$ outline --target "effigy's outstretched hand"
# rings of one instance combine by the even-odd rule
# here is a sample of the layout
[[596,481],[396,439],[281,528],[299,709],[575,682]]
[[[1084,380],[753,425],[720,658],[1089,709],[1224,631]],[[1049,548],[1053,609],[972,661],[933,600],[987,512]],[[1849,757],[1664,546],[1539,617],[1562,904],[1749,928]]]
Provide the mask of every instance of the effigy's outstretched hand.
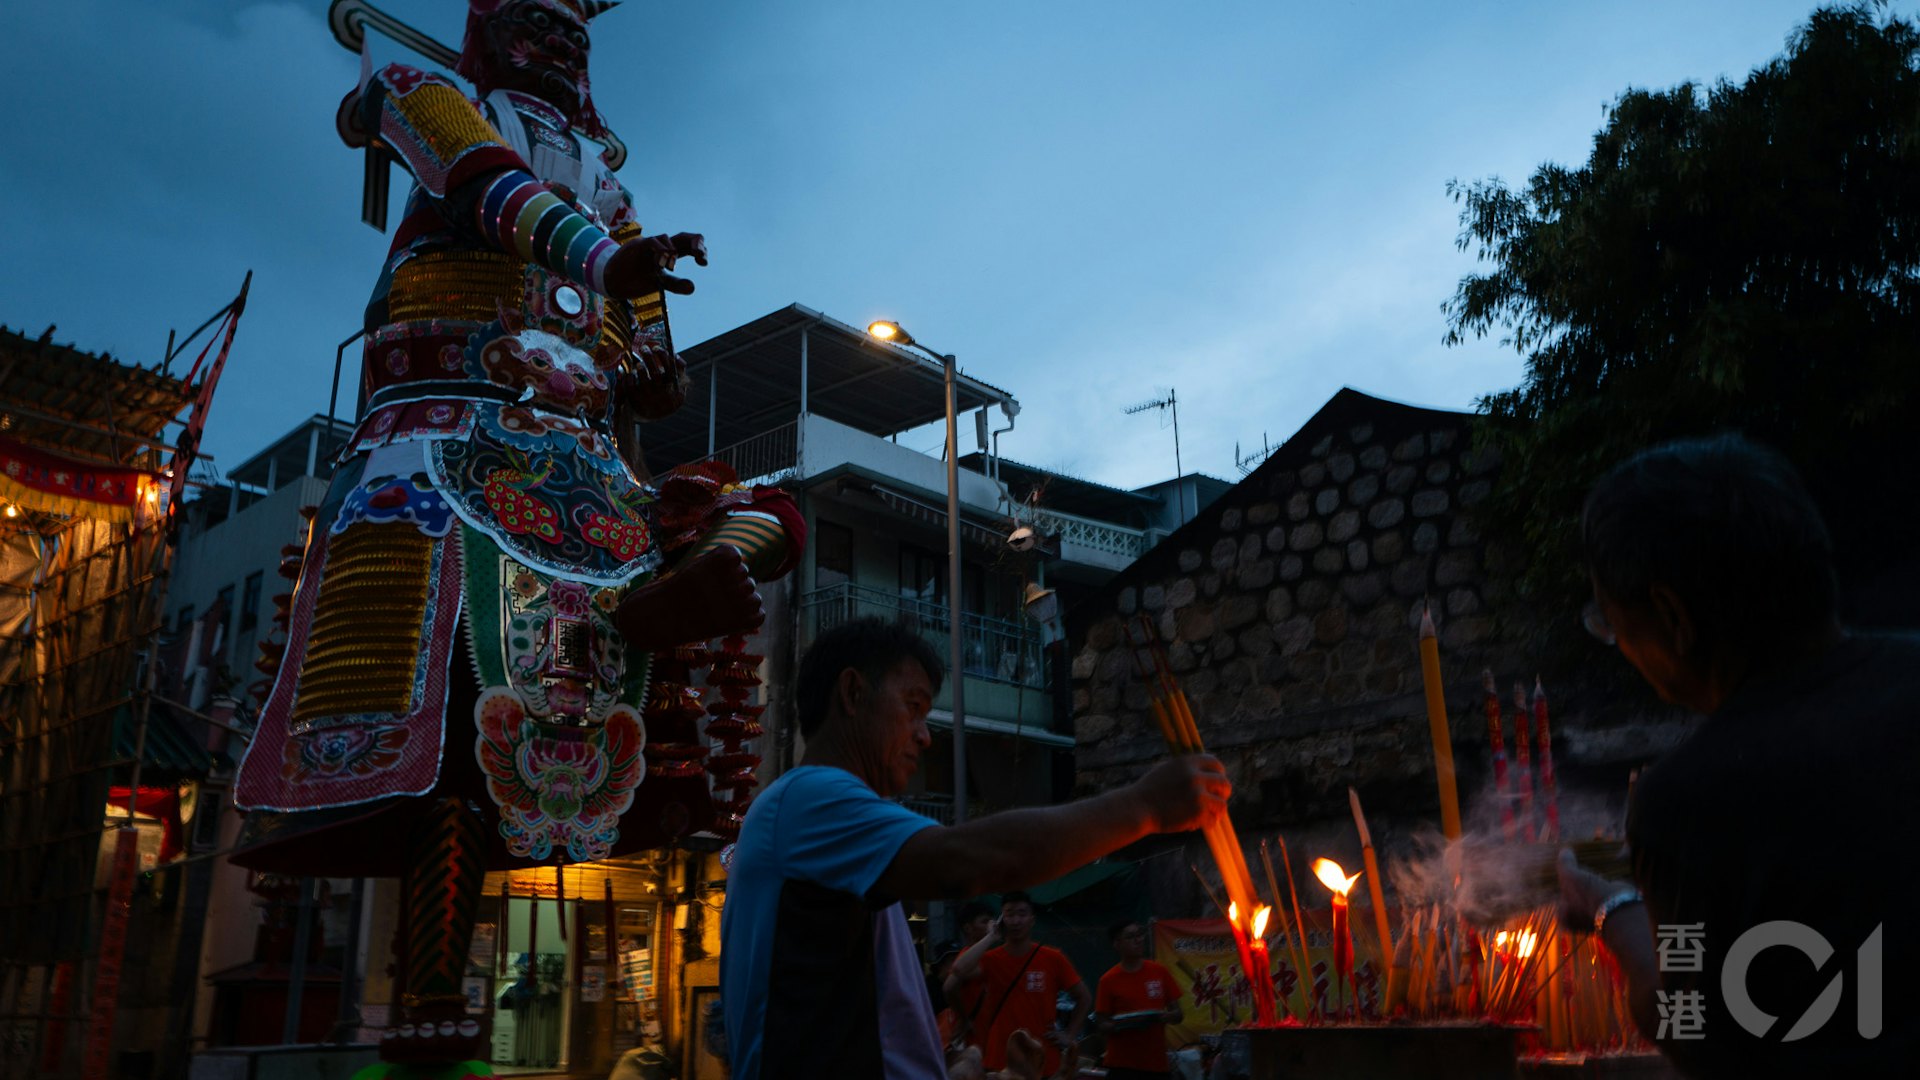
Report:
[[689,387],[685,362],[678,354],[651,344],[638,344],[634,353],[635,361],[620,375],[616,385],[616,394],[620,400],[630,405],[642,420],[657,420],[670,415],[684,405]]
[[741,553],[732,546],[720,546],[690,559],[630,594],[614,613],[614,622],[629,646],[651,652],[728,635],[750,633],[758,629],[766,618],[762,602]]
[[708,260],[704,236],[696,233],[678,233],[639,238],[624,244],[612,255],[606,266],[603,278],[608,295],[632,299],[658,290],[684,295],[695,291],[694,282],[669,274],[680,258],[692,258],[698,265],[707,266]]

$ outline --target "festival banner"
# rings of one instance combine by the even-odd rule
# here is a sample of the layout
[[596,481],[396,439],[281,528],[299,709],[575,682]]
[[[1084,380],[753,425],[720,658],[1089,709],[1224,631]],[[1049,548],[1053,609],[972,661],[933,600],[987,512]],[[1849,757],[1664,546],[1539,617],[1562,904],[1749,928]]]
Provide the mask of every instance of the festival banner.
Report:
[[142,494],[152,482],[148,474],[140,470],[77,461],[0,436],[0,498],[33,511],[132,521],[139,512]]
[[[1253,996],[1228,924],[1225,919],[1156,920],[1153,931],[1153,959],[1170,970],[1182,992],[1183,1023],[1167,1026],[1169,1048],[1177,1048],[1230,1028],[1253,1022]],[[1288,1016],[1300,1017],[1310,1001],[1323,1016],[1341,1007],[1341,995],[1331,984],[1330,916],[1324,911],[1306,913],[1305,956],[1312,978],[1303,980],[1299,971],[1299,943],[1294,935],[1271,928],[1266,936],[1271,963],[1266,976],[1271,980],[1283,1020]],[[1378,1018],[1383,987],[1374,951],[1362,943],[1354,971],[1360,1017]]]

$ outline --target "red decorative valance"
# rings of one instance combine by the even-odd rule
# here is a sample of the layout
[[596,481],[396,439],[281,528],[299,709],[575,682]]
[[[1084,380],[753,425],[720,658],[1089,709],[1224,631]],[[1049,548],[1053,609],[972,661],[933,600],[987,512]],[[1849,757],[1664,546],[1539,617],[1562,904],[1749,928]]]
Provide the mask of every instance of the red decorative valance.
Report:
[[144,493],[151,490],[155,499],[162,489],[142,470],[79,462],[0,437],[0,498],[29,510],[131,521],[141,512]]

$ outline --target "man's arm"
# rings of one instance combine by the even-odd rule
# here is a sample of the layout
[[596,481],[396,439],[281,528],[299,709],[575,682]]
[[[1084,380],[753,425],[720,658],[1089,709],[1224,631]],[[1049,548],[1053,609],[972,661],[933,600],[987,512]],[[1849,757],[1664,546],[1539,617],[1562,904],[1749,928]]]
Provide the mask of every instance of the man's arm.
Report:
[[1193,755],[1164,761],[1136,782],[1104,794],[1062,805],[1006,811],[954,826],[925,829],[906,840],[878,884],[881,892],[898,899],[940,899],[1021,888],[1050,880],[1152,833],[1184,831],[1202,826],[1224,811],[1232,789],[1218,760],[1208,755]]
[[[1653,930],[1654,921],[1648,902],[1644,900],[1621,906],[1606,918],[1600,939],[1614,957],[1628,983],[1628,1008],[1643,1036],[1653,1042],[1659,1030],[1658,992],[1662,984],[1657,962]],[[1557,867],[1563,920],[1574,929],[1591,928],[1593,916],[1603,902],[1629,887],[1625,882],[1610,881],[1580,867],[1570,849],[1562,849]]]
[[1629,1009],[1636,1025],[1648,1042],[1655,1042],[1660,1026],[1658,991],[1662,986],[1657,964],[1656,950],[1649,908],[1643,903],[1619,910],[1607,919],[1602,932],[1602,941],[1615,958],[1628,982]]
[[976,979],[981,973],[981,961],[985,953],[1005,940],[1000,920],[995,919],[988,933],[957,956],[954,964],[943,986],[944,991],[950,995],[956,993],[961,986]]

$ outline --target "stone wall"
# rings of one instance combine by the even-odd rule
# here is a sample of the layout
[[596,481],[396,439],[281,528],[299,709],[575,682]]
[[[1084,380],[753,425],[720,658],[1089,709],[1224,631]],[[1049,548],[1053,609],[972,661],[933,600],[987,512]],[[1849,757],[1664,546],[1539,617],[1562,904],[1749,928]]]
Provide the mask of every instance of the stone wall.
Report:
[[[1143,615],[1153,621],[1210,749],[1224,760],[1236,785],[1233,814],[1240,829],[1348,821],[1346,788],[1358,788],[1380,833],[1438,819],[1437,799],[1418,651],[1420,614],[1429,606],[1438,632],[1442,669],[1463,801],[1470,801],[1488,773],[1488,737],[1482,711],[1481,670],[1495,671],[1505,695],[1522,676],[1531,685],[1535,663],[1525,643],[1503,639],[1498,612],[1510,597],[1471,513],[1490,493],[1499,462],[1470,446],[1469,415],[1411,407],[1343,389],[1293,437],[1210,509],[1146,554],[1071,618],[1078,790],[1087,794],[1123,783],[1166,755],[1126,643],[1127,622]],[[1642,761],[1675,742],[1685,727],[1671,716],[1626,715],[1588,706],[1556,718],[1556,757],[1563,773],[1596,764]]]

